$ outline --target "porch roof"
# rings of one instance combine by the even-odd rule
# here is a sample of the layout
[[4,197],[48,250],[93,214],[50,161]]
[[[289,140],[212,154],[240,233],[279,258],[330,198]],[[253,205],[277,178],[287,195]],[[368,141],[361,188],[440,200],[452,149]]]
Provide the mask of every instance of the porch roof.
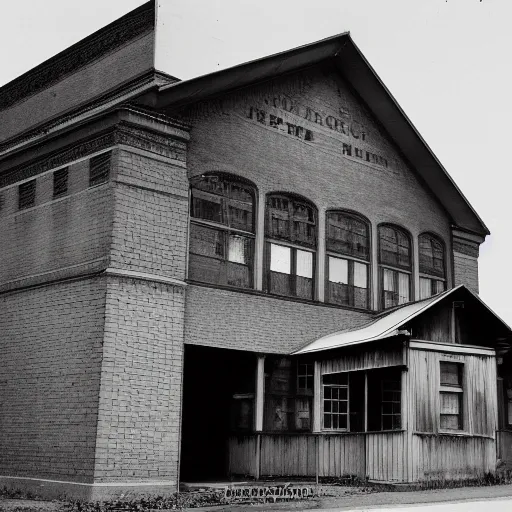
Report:
[[474,293],[462,284],[442,293],[426,299],[398,307],[391,311],[383,313],[367,324],[356,329],[350,329],[333,333],[322,337],[291,353],[296,355],[335,349],[353,345],[361,344],[392,337],[401,334],[401,329],[408,322],[451,295],[460,290],[475,298],[484,309],[496,319],[509,334],[512,334],[512,329],[502,320]]

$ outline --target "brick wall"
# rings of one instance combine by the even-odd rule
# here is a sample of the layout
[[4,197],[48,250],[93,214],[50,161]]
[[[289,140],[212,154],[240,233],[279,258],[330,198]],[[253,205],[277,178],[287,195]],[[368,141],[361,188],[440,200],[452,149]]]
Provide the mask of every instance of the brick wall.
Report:
[[148,273],[183,280],[185,276],[187,236],[188,201],[188,182],[184,165],[181,161],[160,158],[156,155],[142,154],[122,150],[119,154],[115,191],[115,212],[111,250],[110,255],[112,268]]
[[0,190],[4,205],[0,212],[0,238],[2,242],[0,262],[0,290],[36,280],[47,281],[54,277],[62,277],[64,268],[68,276],[82,273],[87,270],[95,270],[106,268],[112,229],[112,192],[108,184],[89,188],[89,166],[88,159],[69,165],[68,188],[67,195],[56,200],[53,199],[53,170],[36,177],[36,191],[35,206],[25,210],[18,210],[18,183]]
[[[335,71],[317,67],[294,75],[272,80],[262,85],[247,88],[228,96],[196,105],[185,112],[186,119],[192,126],[188,157],[188,167],[190,176],[214,170],[230,172],[251,179],[263,194],[272,191],[294,192],[310,199],[320,211],[331,208],[351,209],[365,215],[375,227],[380,222],[397,223],[407,228],[415,238],[423,231],[433,231],[442,237],[450,251],[450,225],[448,217],[438,202],[422,184],[369,112]],[[289,135],[287,122],[302,129],[298,136]],[[373,162],[376,156],[386,159],[387,167]],[[343,144],[350,145],[352,156],[343,155]],[[306,140],[305,129],[311,130],[313,140]],[[361,151],[361,157],[356,156],[356,148]],[[326,123],[337,128],[332,130]]]
[[0,475],[19,476],[82,482],[89,482],[93,479],[98,399],[102,355],[103,325],[106,287],[103,279],[97,278],[63,283],[0,295],[0,328],[2,369],[0,375]]
[[185,340],[187,344],[203,345],[238,350],[247,350],[265,353],[288,353],[304,344],[324,335],[340,330],[359,326],[371,320],[371,314],[325,306],[309,304],[262,295],[252,295],[235,291],[188,285],[186,292]]
[[100,396],[95,478],[97,482],[164,480],[175,483],[178,477],[179,431],[180,420],[184,295],[181,287],[124,278],[110,277],[108,281],[104,349]]

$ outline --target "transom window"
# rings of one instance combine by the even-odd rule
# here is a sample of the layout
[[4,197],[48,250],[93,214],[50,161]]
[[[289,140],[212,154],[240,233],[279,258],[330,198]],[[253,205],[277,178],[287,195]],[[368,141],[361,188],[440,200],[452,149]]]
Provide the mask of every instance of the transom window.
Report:
[[440,362],[440,428],[443,430],[463,430],[462,406],[463,402],[463,363]]
[[419,236],[419,261],[420,283],[420,299],[424,299],[442,292],[446,289],[445,262],[445,251],[443,242],[432,234],[426,233]]
[[252,287],[255,231],[254,226],[255,190],[253,186],[229,176],[214,174],[195,180],[191,187],[191,210],[189,272],[189,279],[208,283],[246,288]]
[[327,278],[327,301],[336,304],[365,308],[369,307],[368,281],[370,252],[369,229],[368,223],[354,214],[343,212],[328,212],[326,220]]
[[383,309],[410,302],[411,292],[412,255],[410,238],[406,232],[395,226],[385,225],[379,227],[379,261],[381,272],[381,304]]
[[265,285],[267,292],[275,294],[310,299],[314,298],[314,279],[316,236],[317,210],[306,200],[280,194],[267,195],[265,232],[266,238],[267,268]]

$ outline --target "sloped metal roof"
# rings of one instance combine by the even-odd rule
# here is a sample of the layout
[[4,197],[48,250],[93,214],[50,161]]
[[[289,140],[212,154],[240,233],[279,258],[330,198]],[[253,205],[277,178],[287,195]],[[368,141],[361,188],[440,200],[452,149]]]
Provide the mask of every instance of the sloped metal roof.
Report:
[[504,322],[474,293],[463,285],[459,285],[438,295],[416,302],[405,305],[381,316],[362,327],[355,329],[341,331],[328,335],[324,336],[293,352],[294,355],[304,354],[340,348],[379,340],[392,337],[398,335],[400,330],[405,324],[411,320],[454,293],[458,290],[463,289],[474,297],[511,333],[512,329]]

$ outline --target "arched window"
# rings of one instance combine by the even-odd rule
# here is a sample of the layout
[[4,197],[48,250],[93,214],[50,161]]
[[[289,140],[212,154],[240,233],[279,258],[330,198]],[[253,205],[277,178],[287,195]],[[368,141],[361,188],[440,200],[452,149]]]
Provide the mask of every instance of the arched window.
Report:
[[316,208],[306,200],[293,196],[281,194],[268,194],[266,204],[266,224],[265,228],[266,244],[266,291],[275,294],[310,299],[314,299],[314,275],[316,244],[317,214]]
[[255,230],[254,225],[255,200],[256,194],[255,187],[236,178],[220,174],[212,174],[193,181],[191,187],[191,213],[189,255],[189,279],[208,283],[248,288],[253,286],[253,263]]
[[326,239],[327,259],[326,286],[327,296],[326,300],[330,303],[365,308],[369,308],[369,272],[370,248],[369,223],[357,215],[350,212],[327,212],[326,221]]
[[427,233],[419,235],[419,261],[420,283],[420,299],[424,299],[442,292],[446,289],[445,264],[445,250],[443,242],[437,236]]
[[411,240],[409,236],[405,231],[398,227],[390,225],[381,225],[378,230],[379,246],[379,261],[381,276],[381,304],[383,309],[410,302],[411,290],[412,255]]

